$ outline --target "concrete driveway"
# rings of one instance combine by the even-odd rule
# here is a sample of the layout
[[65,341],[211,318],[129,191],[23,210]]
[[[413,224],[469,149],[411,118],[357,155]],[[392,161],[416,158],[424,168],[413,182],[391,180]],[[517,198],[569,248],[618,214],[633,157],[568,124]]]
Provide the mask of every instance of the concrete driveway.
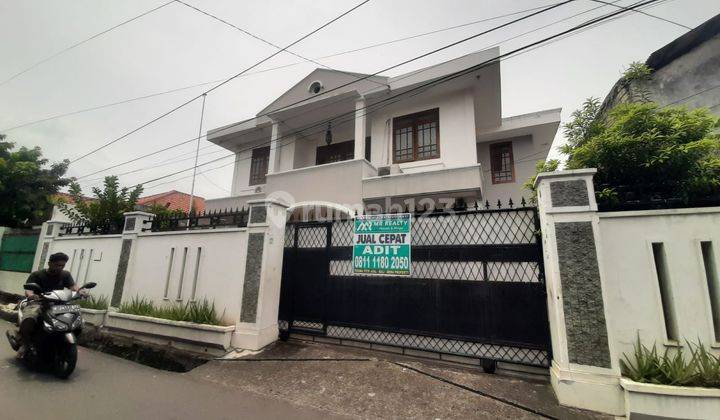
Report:
[[[255,419],[356,418],[485,419],[508,418],[603,419],[599,414],[558,406],[546,376],[514,373],[508,370],[496,375],[485,374],[478,368],[450,365],[446,363],[360,349],[300,341],[278,342],[259,354],[238,360],[211,361],[186,373],[175,373],[155,369],[80,346],[78,368],[68,381],[59,380],[48,374],[30,372],[15,361],[13,352],[2,336],[0,345],[0,409],[3,418],[110,419],[148,418],[161,419],[201,419],[250,418]],[[12,325],[0,320],[0,335]]]
[[69,379],[64,381],[47,374],[30,372],[14,359],[14,354],[5,338],[5,331],[12,326],[8,322],[0,321],[0,409],[1,417],[7,419],[124,419],[232,419],[247,418],[292,419],[343,418],[326,411],[299,406],[290,402],[212,383],[191,375],[174,373],[158,370],[95,351],[80,347],[77,369]]

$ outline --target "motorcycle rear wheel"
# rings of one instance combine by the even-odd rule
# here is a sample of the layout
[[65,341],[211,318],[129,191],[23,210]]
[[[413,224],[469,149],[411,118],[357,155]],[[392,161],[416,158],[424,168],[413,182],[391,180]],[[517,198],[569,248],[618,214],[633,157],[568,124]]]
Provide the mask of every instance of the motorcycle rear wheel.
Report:
[[55,376],[61,379],[65,379],[69,377],[75,369],[77,360],[77,349],[76,344],[64,343],[59,346],[54,359],[53,368]]

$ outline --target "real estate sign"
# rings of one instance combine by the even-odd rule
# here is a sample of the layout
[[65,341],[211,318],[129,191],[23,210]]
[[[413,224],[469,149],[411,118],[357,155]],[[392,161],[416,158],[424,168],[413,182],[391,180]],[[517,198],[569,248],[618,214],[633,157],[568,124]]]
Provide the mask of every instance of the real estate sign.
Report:
[[357,215],[354,221],[353,262],[353,273],[365,273],[391,275],[410,275],[411,259],[411,222],[412,218],[410,214],[387,214],[383,215]]

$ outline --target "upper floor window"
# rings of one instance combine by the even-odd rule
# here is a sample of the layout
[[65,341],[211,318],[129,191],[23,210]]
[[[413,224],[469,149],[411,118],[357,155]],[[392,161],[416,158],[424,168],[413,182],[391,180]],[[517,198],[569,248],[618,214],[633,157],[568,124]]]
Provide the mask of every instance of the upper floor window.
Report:
[[512,142],[504,142],[502,143],[491,144],[489,149],[490,151],[491,166],[492,182],[493,184],[504,183],[510,183],[515,181]]
[[439,141],[439,108],[395,118],[393,120],[393,163],[399,163],[436,158],[440,158]]
[[250,173],[249,186],[257,185],[266,183],[266,175],[268,171],[269,158],[270,146],[263,147],[252,149],[252,156],[250,168]]

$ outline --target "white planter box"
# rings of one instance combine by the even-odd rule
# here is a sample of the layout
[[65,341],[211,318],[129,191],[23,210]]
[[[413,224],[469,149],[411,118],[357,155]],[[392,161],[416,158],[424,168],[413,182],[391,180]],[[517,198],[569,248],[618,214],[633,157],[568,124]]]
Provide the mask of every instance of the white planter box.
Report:
[[625,394],[626,417],[633,418],[630,416],[640,414],[654,416],[660,416],[664,418],[693,419],[720,419],[720,389],[712,388],[686,387],[640,383],[628,379],[622,378],[620,382]]
[[96,327],[101,327],[105,322],[105,317],[108,310],[100,310],[81,308],[82,315],[83,321],[87,324],[92,325]]
[[231,336],[236,326],[218,326],[171,320],[113,312],[108,312],[105,327],[110,330],[119,332],[134,338],[159,344],[168,344],[175,347],[204,352],[213,352],[212,349],[225,351],[230,349]]

